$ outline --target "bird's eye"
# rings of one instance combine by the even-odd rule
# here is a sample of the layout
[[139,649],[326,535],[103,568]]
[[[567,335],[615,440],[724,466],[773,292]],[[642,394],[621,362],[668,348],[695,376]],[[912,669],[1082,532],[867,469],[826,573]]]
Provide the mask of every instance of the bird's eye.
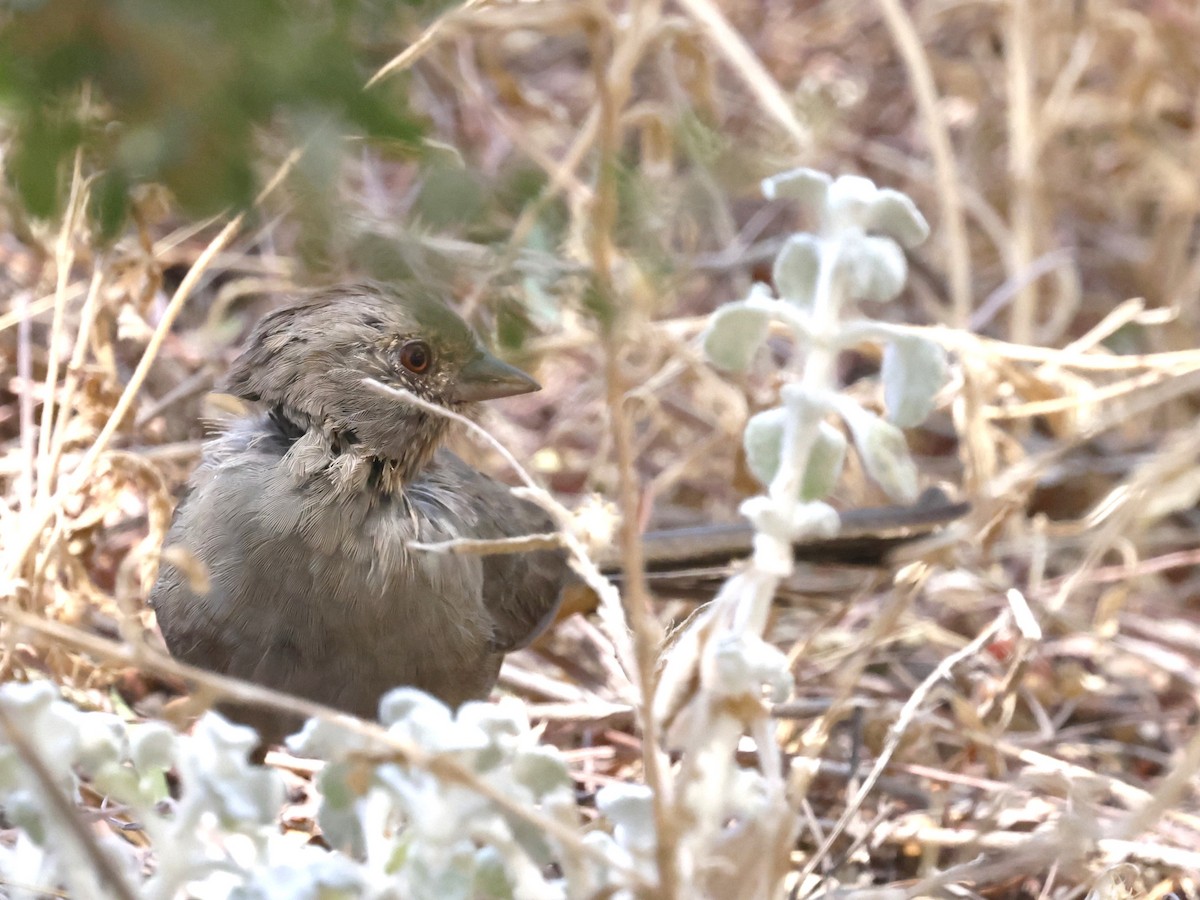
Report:
[[432,363],[433,354],[427,342],[417,340],[406,342],[400,349],[400,362],[407,369],[416,374],[423,374],[428,371]]

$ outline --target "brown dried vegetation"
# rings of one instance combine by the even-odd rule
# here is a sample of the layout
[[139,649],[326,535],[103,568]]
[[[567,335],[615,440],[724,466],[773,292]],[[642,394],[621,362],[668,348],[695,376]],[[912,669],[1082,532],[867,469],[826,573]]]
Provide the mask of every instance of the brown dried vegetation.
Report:
[[[776,613],[770,636],[793,659],[797,699],[777,710],[777,736],[790,760],[800,839],[788,851],[792,895],[1050,897],[1195,895],[1200,860],[1200,558],[1196,551],[1200,285],[1200,14],[1184,3],[900,4],[680,1],[622,6],[549,0],[535,3],[469,3],[430,25],[397,62],[448,161],[418,166],[363,148],[339,172],[341,206],[324,223],[307,220],[299,153],[288,155],[253,214],[224,222],[182,223],[149,192],[138,201],[138,226],[111,249],[95,246],[81,220],[89,174],[77,164],[69,216],[51,227],[11,219],[0,233],[0,459],[3,609],[0,678],[55,680],[80,706],[182,715],[237,687],[187,673],[162,655],[144,601],[172,504],[222,399],[204,399],[252,319],[295,285],[353,274],[398,272],[437,283],[485,328],[495,323],[546,387],[488,419],[489,429],[570,506],[594,491],[614,500],[631,526],[730,519],[752,484],[737,451],[745,416],[774,397],[776,361],[763,359],[748,379],[731,381],[707,367],[695,341],[707,312],[766,276],[780,237],[802,225],[793,207],[760,201],[758,179],[794,165],[865,174],[909,193],[929,216],[935,237],[911,259],[910,291],[880,315],[925,326],[954,353],[954,378],[940,412],[911,438],[929,480],[953,483],[974,506],[970,516],[892,571],[863,575],[822,569]],[[610,644],[586,617],[575,614],[507,667],[503,688],[529,700],[530,714],[571,760],[582,791],[648,774]],[[644,605],[635,583],[626,604],[670,628],[694,607],[665,593]],[[854,472],[838,496],[846,508],[880,501]],[[653,652],[654,622],[634,615],[639,651]],[[312,829],[304,806],[285,815],[286,828]],[[187,709],[168,702],[187,682],[196,685]],[[846,362],[847,378],[873,369],[866,358]],[[869,378],[848,388],[874,397]]]

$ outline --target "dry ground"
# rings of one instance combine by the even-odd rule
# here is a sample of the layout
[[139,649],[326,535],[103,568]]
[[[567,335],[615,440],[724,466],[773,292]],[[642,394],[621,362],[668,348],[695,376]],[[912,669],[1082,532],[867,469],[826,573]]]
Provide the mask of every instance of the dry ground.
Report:
[[[543,381],[543,393],[504,404],[485,424],[568,505],[597,493],[618,504],[623,474],[637,477],[622,512],[644,526],[734,518],[738,500],[755,488],[736,451],[745,415],[772,402],[784,343],[746,379],[730,380],[706,366],[695,343],[705,313],[767,275],[779,238],[803,224],[796,209],[759,198],[760,177],[796,165],[864,174],[911,194],[931,220],[934,238],[911,257],[911,289],[881,316],[927,326],[953,353],[955,375],[933,420],[910,436],[924,474],[972,502],[971,514],[901,565],[867,574],[820,567],[777,613],[769,637],[793,659],[798,697],[778,712],[778,738],[787,755],[821,760],[796,809],[804,822],[791,867],[823,876],[822,890],[893,886],[907,895],[1014,897],[1195,896],[1200,860],[1200,555],[1197,550],[1200,245],[1200,12],[1184,3],[797,3],[768,0],[633,6],[548,2],[479,5],[435,23],[402,62],[445,161],[418,165],[357,145],[339,176],[337,211],[309,216],[297,168],[244,219],[187,223],[147,192],[136,230],[102,251],[75,218],[49,227],[10,220],[0,235],[0,485],[6,616],[0,678],[54,678],[80,705],[161,714],[182,683],[128,649],[155,635],[143,603],[169,513],[211,419],[229,410],[225,399],[206,397],[252,320],[294,287],[369,271],[432,280]],[[595,624],[576,613],[508,667],[504,681],[571,759],[583,796],[609,781],[642,778],[638,731],[589,648]],[[633,461],[623,472],[610,399],[623,391]],[[872,358],[846,360],[847,389],[875,398]],[[854,471],[837,497],[844,508],[881,502]],[[665,623],[683,619],[693,606],[664,592],[653,608]],[[1007,611],[1020,627],[970,645]],[[285,813],[287,828],[312,829],[303,802]],[[885,749],[891,762],[865,793],[862,780]],[[618,325],[600,340],[609,312],[595,296],[616,298]],[[265,144],[272,165],[291,166],[286,149]]]

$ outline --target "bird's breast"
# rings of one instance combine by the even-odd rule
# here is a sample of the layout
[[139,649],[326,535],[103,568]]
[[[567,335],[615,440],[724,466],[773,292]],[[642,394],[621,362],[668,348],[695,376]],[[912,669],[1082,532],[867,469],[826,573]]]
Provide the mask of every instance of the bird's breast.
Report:
[[173,651],[190,661],[366,715],[374,715],[379,695],[398,684],[416,685],[452,703],[487,694],[494,680],[500,659],[488,649],[492,628],[482,602],[482,565],[477,557],[433,553],[412,548],[414,542],[434,543],[464,536],[465,522],[454,512],[459,500],[417,486],[412,496],[341,491],[329,479],[313,478],[298,483],[278,460],[248,452],[227,457],[209,471],[180,511],[167,542],[180,544],[209,570],[210,591],[196,595],[182,577],[165,572],[155,592],[164,632]]

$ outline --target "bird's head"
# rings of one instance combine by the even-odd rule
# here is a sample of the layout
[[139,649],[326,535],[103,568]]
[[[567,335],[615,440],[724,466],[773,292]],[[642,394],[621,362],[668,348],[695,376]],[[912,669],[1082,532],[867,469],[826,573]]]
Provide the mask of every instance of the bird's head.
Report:
[[270,313],[259,323],[226,379],[225,390],[241,398],[262,404],[296,427],[326,439],[330,452],[390,462],[399,481],[406,481],[426,463],[444,436],[449,420],[365,385],[365,378],[407,390],[429,402],[456,411],[478,402],[539,390],[534,379],[490,354],[467,324],[435,297],[416,288],[392,289],[370,283],[326,291]]

